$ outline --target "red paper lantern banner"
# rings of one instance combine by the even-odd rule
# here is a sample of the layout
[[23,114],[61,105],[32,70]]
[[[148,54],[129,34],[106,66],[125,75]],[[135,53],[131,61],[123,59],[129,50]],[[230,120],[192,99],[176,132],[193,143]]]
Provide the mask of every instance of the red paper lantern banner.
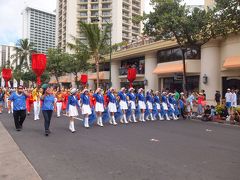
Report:
[[88,81],[88,75],[86,74],[82,74],[80,80],[80,82],[84,85],[86,85]]
[[8,87],[8,82],[12,77],[12,70],[7,68],[3,68],[2,71],[2,76],[5,81],[5,86]]
[[36,75],[37,77],[37,85],[40,85],[41,83],[41,76],[43,73],[46,67],[47,59],[45,54],[32,54],[32,69]]
[[133,82],[136,78],[136,68],[129,68],[128,71],[127,78],[130,83],[130,87],[134,86],[133,85]]

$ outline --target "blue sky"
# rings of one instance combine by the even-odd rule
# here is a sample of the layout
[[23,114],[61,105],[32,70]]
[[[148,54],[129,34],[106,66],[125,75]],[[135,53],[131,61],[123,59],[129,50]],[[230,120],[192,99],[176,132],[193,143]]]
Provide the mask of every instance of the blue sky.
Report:
[[[18,39],[22,38],[22,18],[21,13],[24,8],[24,7],[29,6],[40,7],[38,8],[44,9],[51,12],[56,8],[56,0],[0,0],[0,44],[9,45],[14,45]],[[203,4],[203,0],[185,0],[186,3],[191,4]],[[150,0],[145,0],[145,11],[148,12],[152,9],[149,5]]]

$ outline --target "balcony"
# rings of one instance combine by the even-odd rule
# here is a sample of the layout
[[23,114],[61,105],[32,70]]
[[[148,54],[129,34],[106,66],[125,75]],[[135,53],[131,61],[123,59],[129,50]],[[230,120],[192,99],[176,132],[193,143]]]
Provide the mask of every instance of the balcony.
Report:
[[[119,70],[119,76],[126,76],[128,73],[128,68],[124,67],[120,67]],[[139,67],[135,68],[137,69],[137,76],[139,77],[144,76],[145,72],[144,68],[140,68]]]

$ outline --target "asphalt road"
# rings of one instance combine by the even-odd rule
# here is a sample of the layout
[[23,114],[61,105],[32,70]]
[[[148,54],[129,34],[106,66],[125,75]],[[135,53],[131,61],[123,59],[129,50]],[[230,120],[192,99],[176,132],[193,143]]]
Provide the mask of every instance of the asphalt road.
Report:
[[201,122],[178,120],[180,121],[159,121],[115,126],[107,125],[103,128],[97,127],[86,129],[81,126],[81,122],[77,120],[77,132],[73,134],[68,130],[68,120],[66,117],[56,118],[54,114],[52,121],[52,134],[48,137],[44,137],[43,124],[43,119],[34,122],[32,115],[28,116],[25,122],[23,131],[19,132],[15,132],[12,115],[2,114],[0,118],[6,128],[42,178],[44,180],[150,180],[240,180],[240,128],[215,124]]

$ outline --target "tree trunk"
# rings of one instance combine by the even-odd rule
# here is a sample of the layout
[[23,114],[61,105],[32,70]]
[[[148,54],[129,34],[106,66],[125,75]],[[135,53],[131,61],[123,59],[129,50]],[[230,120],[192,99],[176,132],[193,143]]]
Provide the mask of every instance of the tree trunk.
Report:
[[99,58],[98,54],[95,58],[96,62],[95,60],[96,64],[96,69],[97,83],[97,88],[99,88]]
[[181,48],[182,53],[183,67],[183,91],[185,95],[187,93],[186,84],[186,69],[185,54],[185,49]]

